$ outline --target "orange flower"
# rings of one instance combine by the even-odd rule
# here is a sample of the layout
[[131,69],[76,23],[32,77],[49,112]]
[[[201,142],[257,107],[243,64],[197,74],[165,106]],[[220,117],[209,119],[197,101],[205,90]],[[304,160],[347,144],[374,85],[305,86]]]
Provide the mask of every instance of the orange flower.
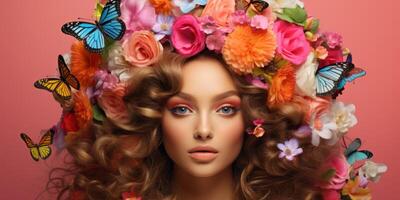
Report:
[[343,186],[342,193],[344,195],[348,195],[353,200],[368,200],[372,199],[370,192],[371,191],[367,188],[365,188],[359,187],[359,178],[357,177],[353,180],[348,180],[348,181],[344,187]]
[[246,25],[239,25],[235,27],[234,31],[229,34],[226,39],[225,44],[222,50],[222,53],[226,62],[232,67],[234,71],[240,74],[243,73],[251,73],[254,67],[263,67],[269,63],[273,58],[275,54],[276,44],[275,36],[272,31],[268,30],[253,30],[250,26]]
[[205,16],[211,16],[220,26],[224,26],[228,25],[228,21],[231,14],[235,12],[235,0],[208,0],[208,1],[201,15],[202,17]]
[[294,69],[291,64],[287,64],[279,69],[275,75],[272,79],[271,84],[271,86],[268,93],[268,104],[269,106],[273,106],[291,101],[293,99],[295,86],[295,73]]
[[150,2],[153,6],[158,14],[160,13],[166,15],[170,14],[172,10],[173,6],[170,0],[150,0]]
[[71,50],[71,71],[74,76],[78,79],[82,88],[86,88],[92,86],[94,86],[95,83],[94,78],[95,72],[99,69],[101,61],[101,56],[98,54],[89,52],[84,46],[83,42],[76,42],[72,45]]
[[86,128],[90,121],[91,122],[93,115],[92,108],[89,99],[85,93],[82,90],[75,93],[74,94],[74,111],[77,123],[80,128],[81,129]]

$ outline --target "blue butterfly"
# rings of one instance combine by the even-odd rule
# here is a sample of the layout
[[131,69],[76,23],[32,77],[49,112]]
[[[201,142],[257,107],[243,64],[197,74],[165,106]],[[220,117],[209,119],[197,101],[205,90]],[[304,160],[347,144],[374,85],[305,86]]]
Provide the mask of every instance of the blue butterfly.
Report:
[[351,143],[346,149],[344,153],[347,159],[347,162],[351,165],[352,165],[357,161],[368,159],[373,157],[373,153],[367,150],[358,150],[361,145],[361,141],[358,137],[351,142]]
[[[342,62],[336,63],[319,68],[316,73],[317,89],[317,95],[320,96],[334,95],[342,89],[344,85],[342,81],[353,68],[354,70],[354,65],[352,62],[352,56],[350,53],[347,57],[347,58],[346,62]],[[342,88],[338,88],[339,84],[340,84]]]
[[67,23],[62,26],[62,32],[69,35],[73,36],[79,40],[83,40],[86,48],[90,51],[96,53],[100,52],[104,49],[105,45],[105,37],[111,38],[113,40],[120,40],[123,36],[126,29],[124,22],[117,17],[121,16],[120,5],[120,0],[109,0],[104,7],[100,17],[99,21],[95,21],[95,23],[91,23],[80,21],[71,22]]

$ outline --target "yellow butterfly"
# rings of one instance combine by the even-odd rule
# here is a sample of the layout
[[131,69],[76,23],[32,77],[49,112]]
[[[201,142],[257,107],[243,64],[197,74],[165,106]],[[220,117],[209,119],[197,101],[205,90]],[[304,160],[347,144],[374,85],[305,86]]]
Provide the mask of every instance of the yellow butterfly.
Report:
[[79,82],[75,76],[73,76],[68,68],[63,56],[59,55],[58,58],[58,67],[60,75],[60,78],[44,78],[39,80],[34,83],[34,86],[39,89],[44,89],[54,93],[58,96],[65,100],[67,100],[71,98],[71,87],[75,88],[75,89],[79,90],[80,86]]
[[32,157],[35,161],[37,161],[41,158],[42,159],[47,159],[51,154],[51,149],[49,145],[51,145],[53,140],[54,132],[51,128],[50,130],[45,133],[42,137],[39,143],[40,144],[35,144],[29,136],[24,133],[21,133],[20,136],[22,139],[26,144],[30,151],[30,153]]

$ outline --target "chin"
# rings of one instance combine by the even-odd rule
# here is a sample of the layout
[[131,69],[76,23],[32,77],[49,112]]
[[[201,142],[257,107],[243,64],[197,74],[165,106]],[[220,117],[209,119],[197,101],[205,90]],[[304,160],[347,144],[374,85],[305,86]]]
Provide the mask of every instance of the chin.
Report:
[[228,166],[225,167],[216,165],[216,163],[194,163],[189,166],[186,166],[185,169],[187,172],[189,174],[194,177],[205,178],[212,177],[217,175],[226,170]]

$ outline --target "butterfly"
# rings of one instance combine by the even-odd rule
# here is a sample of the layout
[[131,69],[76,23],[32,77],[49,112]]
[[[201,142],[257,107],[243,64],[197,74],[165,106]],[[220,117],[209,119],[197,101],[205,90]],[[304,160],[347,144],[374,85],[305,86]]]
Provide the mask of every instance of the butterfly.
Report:
[[39,161],[40,157],[42,160],[46,159],[50,156],[52,151],[51,150],[50,145],[51,145],[53,141],[54,132],[51,128],[43,135],[39,143],[40,144],[35,144],[29,136],[24,133],[20,134],[21,139],[25,142],[30,151],[31,156],[33,160],[38,161]]
[[[325,96],[330,95],[334,96],[343,89],[344,83],[342,82],[343,80],[347,81],[347,79],[343,79],[348,76],[349,72],[353,70],[354,69],[354,65],[352,62],[352,56],[350,53],[347,57],[346,62],[340,62],[325,66],[318,69],[316,73],[317,91],[316,91],[318,96]],[[343,87],[341,88],[337,87],[339,86]]]
[[352,165],[357,161],[358,161],[371,158],[373,157],[373,153],[367,150],[357,150],[360,148],[361,144],[361,140],[359,138],[355,138],[351,143],[346,149],[344,153],[347,159],[347,162],[351,165]]
[[99,21],[96,20],[95,23],[91,23],[87,22],[79,21],[70,22],[63,25],[61,29],[63,33],[73,36],[79,40],[83,40],[86,48],[90,51],[95,53],[99,53],[104,49],[105,45],[105,37],[109,38],[113,40],[120,40],[124,34],[126,28],[124,22],[117,17],[121,16],[120,5],[120,0],[109,0],[104,7],[101,13]]
[[68,68],[66,63],[62,55],[58,55],[58,67],[60,75],[60,78],[45,78],[38,80],[34,83],[34,86],[39,89],[44,89],[54,93],[58,96],[65,100],[67,100],[71,98],[71,87],[75,88],[75,89],[79,90],[80,86],[78,79],[74,76],[73,76]]
[[247,9],[251,4],[255,10],[256,11],[259,13],[262,13],[265,9],[269,7],[269,5],[266,1],[260,0],[250,0],[250,1],[246,7]]

